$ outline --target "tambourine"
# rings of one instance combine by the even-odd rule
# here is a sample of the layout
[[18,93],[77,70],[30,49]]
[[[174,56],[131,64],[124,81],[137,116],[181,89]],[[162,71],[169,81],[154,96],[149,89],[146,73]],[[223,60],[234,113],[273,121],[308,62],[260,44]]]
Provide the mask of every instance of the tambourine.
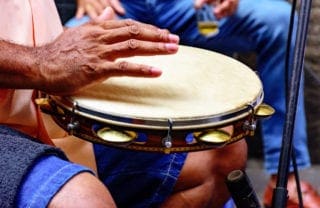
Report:
[[272,107],[263,103],[263,90],[261,81],[255,72],[245,65],[230,57],[212,51],[186,46],[180,46],[178,53],[171,55],[161,55],[125,58],[127,61],[155,66],[163,70],[163,74],[157,78],[114,77],[71,96],[65,97],[46,95],[38,101],[43,111],[49,113],[57,124],[71,134],[86,140],[115,147],[141,151],[162,152],[168,153],[173,152],[196,151],[221,147],[239,140],[249,135],[254,135],[257,120],[272,115],[274,111]]

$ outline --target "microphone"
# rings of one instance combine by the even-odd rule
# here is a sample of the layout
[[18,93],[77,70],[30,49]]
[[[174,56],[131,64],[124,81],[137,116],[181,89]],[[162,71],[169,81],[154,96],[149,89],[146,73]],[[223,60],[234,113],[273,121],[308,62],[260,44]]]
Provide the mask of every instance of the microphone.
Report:
[[261,208],[259,201],[256,194],[253,189],[250,181],[246,173],[240,170],[234,170],[228,174],[226,181],[226,184],[232,197],[237,208]]

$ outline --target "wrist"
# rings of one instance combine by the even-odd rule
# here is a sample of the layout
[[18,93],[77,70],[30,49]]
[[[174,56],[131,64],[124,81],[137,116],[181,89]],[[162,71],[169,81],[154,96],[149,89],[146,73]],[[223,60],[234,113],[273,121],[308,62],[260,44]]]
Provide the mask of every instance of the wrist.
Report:
[[33,47],[28,47],[16,44],[10,43],[6,41],[0,40],[0,46],[1,50],[0,57],[0,74],[3,76],[0,76],[0,88],[26,88],[28,89],[36,87],[33,85],[38,82],[36,80],[38,77],[38,70],[35,63],[36,59],[35,60],[34,49]]

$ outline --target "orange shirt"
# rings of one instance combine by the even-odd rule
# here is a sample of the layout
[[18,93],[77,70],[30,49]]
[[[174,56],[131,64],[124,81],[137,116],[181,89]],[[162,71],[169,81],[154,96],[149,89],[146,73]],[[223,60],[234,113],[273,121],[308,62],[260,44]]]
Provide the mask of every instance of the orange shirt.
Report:
[[[53,41],[63,30],[63,28],[53,0],[0,0],[0,39],[28,46],[39,46]],[[0,89],[0,123],[7,125],[22,131],[47,143],[51,143],[44,128],[39,112],[33,101],[34,90]]]

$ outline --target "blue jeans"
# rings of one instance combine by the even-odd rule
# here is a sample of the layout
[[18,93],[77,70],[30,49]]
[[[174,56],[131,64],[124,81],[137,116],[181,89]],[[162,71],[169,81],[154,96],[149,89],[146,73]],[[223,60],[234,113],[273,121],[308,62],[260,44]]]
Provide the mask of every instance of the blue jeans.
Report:
[[[112,148],[97,144],[94,147],[96,159],[99,179],[104,183],[111,193],[118,207],[142,208],[143,207],[157,207],[170,195],[177,180],[186,158],[186,153],[173,154],[151,153],[141,152]],[[61,188],[61,187],[67,183],[69,179],[82,172],[92,172],[91,170],[82,166],[61,159],[54,156],[47,156],[38,160],[28,173],[23,182],[17,196],[17,207],[28,207],[33,208],[46,207],[50,201]]]
[[[200,34],[197,27],[196,15],[196,11],[193,6],[193,0],[120,0],[126,11],[126,15],[120,18],[130,18],[155,25],[161,28],[167,28],[171,32],[179,35],[183,44],[207,49],[230,55],[236,52],[255,52],[257,55],[257,71],[262,81],[265,95],[264,102],[271,105],[277,112],[270,118],[262,120],[262,133],[265,163],[265,167],[268,173],[273,174],[277,173],[282,141],[286,110],[286,86],[285,59],[291,7],[288,2],[281,0],[240,0],[237,12],[233,16],[219,20],[219,33],[212,37],[206,37]],[[296,116],[294,134],[294,150],[296,155],[299,168],[304,168],[310,166],[310,160],[307,146],[306,123],[304,107],[303,84],[302,78]],[[66,25],[73,26],[80,22],[73,19]],[[292,44],[291,52],[295,46]]]
[[82,172],[89,172],[93,174],[93,172],[87,168],[61,159],[57,157],[52,155],[53,156],[45,156],[40,158],[37,162],[30,170],[24,179],[17,196],[17,207],[20,208],[26,208],[24,207],[32,208],[47,207],[51,200],[62,187],[73,177],[78,174]]
[[94,148],[99,179],[107,186],[118,207],[129,208],[142,208],[157,207],[171,194],[185,161],[187,153],[176,153],[172,154],[154,153],[134,151],[109,147],[95,143]]

